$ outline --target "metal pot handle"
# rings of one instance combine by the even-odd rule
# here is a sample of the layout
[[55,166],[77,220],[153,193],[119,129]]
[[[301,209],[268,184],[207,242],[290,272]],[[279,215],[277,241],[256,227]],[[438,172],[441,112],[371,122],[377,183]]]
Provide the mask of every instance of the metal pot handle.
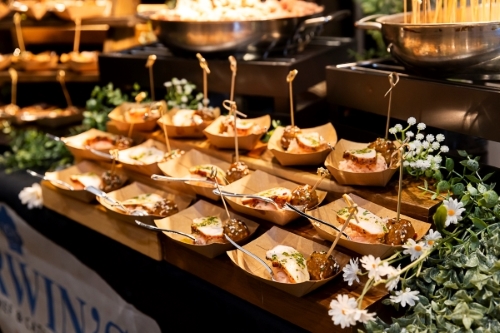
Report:
[[361,19],[355,22],[355,27],[360,29],[369,30],[381,30],[382,28],[382,24],[378,22],[369,22],[367,21],[373,20],[380,17],[385,16],[384,14],[374,14]]
[[319,26],[320,26],[329,22],[335,20],[341,19],[352,14],[350,10],[342,10],[340,11],[334,12],[328,15],[319,17],[311,18],[304,21],[300,24],[298,31],[301,32],[308,28]]

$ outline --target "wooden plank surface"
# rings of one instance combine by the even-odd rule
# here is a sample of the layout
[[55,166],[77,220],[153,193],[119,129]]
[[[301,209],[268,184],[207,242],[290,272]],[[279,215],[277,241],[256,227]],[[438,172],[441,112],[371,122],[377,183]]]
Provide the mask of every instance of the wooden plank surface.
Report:
[[41,181],[44,206],[81,224],[147,256],[158,261],[162,259],[162,251],[160,239],[158,234],[145,229],[134,224],[112,218],[108,215],[103,207],[99,204],[87,203],[74,199],[59,193],[51,183],[46,181]]

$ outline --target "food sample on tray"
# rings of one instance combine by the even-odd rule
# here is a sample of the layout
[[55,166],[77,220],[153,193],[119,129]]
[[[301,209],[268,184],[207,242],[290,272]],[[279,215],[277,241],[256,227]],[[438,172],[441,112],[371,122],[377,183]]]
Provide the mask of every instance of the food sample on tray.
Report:
[[132,106],[125,110],[124,115],[124,120],[128,123],[141,123],[147,120],[158,119],[160,116],[160,110],[152,105],[146,103],[144,104],[136,105]]
[[249,175],[249,169],[247,164],[243,162],[235,162],[231,164],[226,172],[226,178],[229,183],[232,183],[248,175]]
[[213,121],[215,118],[212,113],[208,111],[198,110],[180,109],[182,110],[177,111],[172,118],[172,125],[181,127],[192,126],[198,126],[202,125],[205,121]]
[[84,51],[80,52],[71,52],[67,54],[62,54],[59,60],[63,63],[69,63],[71,69],[75,70],[88,71],[93,70],[98,70],[98,52],[94,51]]
[[296,126],[287,126],[285,129],[280,141],[282,148],[289,153],[300,154],[314,153],[315,152],[322,151],[328,148],[327,144],[323,137],[317,132],[304,133]]
[[[216,178],[218,183],[223,186],[228,185],[228,181],[227,181],[225,172],[220,168],[214,165],[210,164],[201,164],[203,165],[198,165],[190,168],[189,170],[191,178],[210,179],[211,174],[214,169],[216,170]],[[212,185],[200,182],[195,185],[202,186],[207,186],[212,187]],[[189,183],[194,183],[193,181]]]
[[105,192],[110,192],[119,188],[123,185],[124,181],[119,175],[108,170],[106,171],[100,176],[93,172],[89,172],[70,176],[70,180],[74,183],[73,186],[75,189],[79,190],[83,189],[88,186],[92,186],[97,188]]
[[31,70],[45,70],[55,68],[59,59],[59,58],[55,52],[43,52],[39,54],[34,54],[28,51],[22,52],[14,52],[14,55],[12,57],[12,63],[20,67],[20,69]]
[[150,215],[165,217],[178,213],[179,211],[178,207],[176,203],[170,200],[162,198],[160,195],[153,193],[145,193],[121,202],[123,206],[131,210],[144,210]]
[[132,148],[120,157],[120,161],[131,164],[151,164],[160,162],[164,160],[165,152],[155,147],[136,146],[138,147]]
[[91,148],[98,150],[106,150],[117,149],[121,150],[126,149],[131,147],[133,143],[132,139],[122,135],[115,135],[111,136],[103,135],[98,135],[88,139],[84,141],[83,146]]
[[[245,136],[253,134],[259,135],[267,130],[259,125],[254,123],[253,121],[241,119],[236,119],[236,130],[238,136]],[[235,136],[234,122],[234,118],[229,116],[224,118],[220,125],[219,134],[226,136]]]
[[[380,217],[361,207],[357,207],[356,218],[352,217],[349,224],[345,229],[345,231],[353,241],[368,243],[380,243],[390,245],[400,245],[405,243],[410,238],[415,238],[415,231],[410,221],[401,219],[397,222],[396,219],[388,220]],[[347,207],[337,211],[337,219],[339,223],[343,224],[346,222],[349,215],[349,210]]]
[[221,219],[217,216],[209,216],[207,217],[197,218],[193,220],[191,227],[192,232],[196,239],[195,244],[202,245],[206,245],[214,243],[219,243],[223,244],[228,243],[223,234],[227,234],[233,241],[238,242],[248,237],[249,233],[248,227],[246,225],[243,221],[236,219],[232,219],[225,224],[223,224]]
[[305,206],[309,209],[318,205],[319,203],[319,199],[315,189],[314,192],[310,185],[301,185],[292,190],[282,187],[277,187],[256,193],[256,195],[272,199],[277,205],[254,198],[245,198],[241,200],[242,204],[251,208],[265,210],[275,210],[282,209],[287,202],[295,206]]
[[291,246],[278,245],[266,252],[266,259],[270,260],[272,263],[275,279],[280,282],[285,283],[299,283],[311,280],[310,279],[310,275],[307,267],[307,261],[301,253]]
[[157,20],[186,21],[226,21],[257,20],[274,19],[292,17],[299,17],[316,14],[322,12],[323,8],[315,3],[296,0],[282,0],[280,1],[270,0],[263,2],[260,0],[232,0],[222,1],[200,0],[196,1],[188,0],[178,0],[175,9],[161,11],[150,17]]
[[307,262],[307,267],[311,280],[321,280],[326,279],[334,275],[339,271],[340,267],[332,255],[327,257],[327,252],[323,251],[314,251],[311,255]]
[[346,150],[343,155],[344,160],[339,162],[339,170],[353,172],[363,173],[383,171],[387,169],[395,162],[397,157],[394,153],[397,149],[393,141],[378,138],[376,141],[369,143],[366,148],[360,149]]
[[65,117],[76,114],[80,111],[75,107],[69,107],[64,109],[58,108],[54,106],[50,106],[45,104],[38,104],[26,107],[18,109],[14,116],[18,117],[22,121],[33,121],[44,118],[50,118]]

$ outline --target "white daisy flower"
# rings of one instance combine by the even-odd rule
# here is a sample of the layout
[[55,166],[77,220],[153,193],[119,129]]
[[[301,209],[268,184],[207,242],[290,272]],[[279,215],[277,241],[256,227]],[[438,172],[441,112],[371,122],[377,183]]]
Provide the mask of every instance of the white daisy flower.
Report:
[[360,262],[362,263],[363,268],[365,268],[368,272],[368,277],[370,278],[374,278],[375,282],[381,279],[381,276],[385,275],[383,270],[383,266],[380,266],[381,260],[380,258],[376,258],[372,255],[368,255],[367,257],[366,255],[361,258]]
[[402,131],[403,128],[401,124],[397,124],[393,127],[398,131]]
[[187,96],[182,96],[181,99],[182,104],[183,103],[187,103],[188,101],[188,100]]
[[420,148],[422,146],[422,142],[418,140],[416,140],[412,142],[415,144],[416,149]]
[[416,146],[414,142],[410,142],[408,145],[408,150],[412,151],[416,149]]
[[430,144],[428,141],[423,141],[422,144],[422,148],[427,149],[429,148]]
[[437,155],[433,157],[433,161],[438,164],[440,164],[442,161],[442,157],[439,155]]
[[180,85],[176,85],[176,93],[178,94],[182,94],[183,92],[183,90],[181,86]]
[[437,134],[436,137],[437,142],[443,142],[445,140],[445,136],[442,134]]
[[414,125],[416,124],[416,119],[413,117],[409,117],[407,121],[409,125],[413,126]]
[[164,83],[164,85],[167,89],[168,88],[172,86],[172,83],[168,81]]
[[412,131],[408,131],[405,133],[406,137],[410,138],[414,136],[414,133]]
[[430,134],[429,133],[426,137],[426,140],[430,143],[434,141],[435,140],[434,135]]
[[426,127],[427,126],[423,123],[419,123],[417,126],[417,129],[421,131],[425,129]]
[[419,294],[419,291],[411,291],[411,288],[407,288],[403,291],[397,291],[395,292],[395,296],[390,296],[390,298],[391,302],[396,303],[400,303],[402,307],[405,307],[407,303],[410,307],[415,305],[415,301],[419,300],[418,299],[417,295]]
[[355,298],[351,297],[347,295],[338,295],[336,300],[332,300],[330,304],[330,309],[328,313],[332,318],[335,325],[339,325],[340,323],[341,328],[349,327],[356,324],[357,303]]
[[191,86],[187,85],[185,86],[184,87],[184,94],[189,95],[192,93],[193,88]]
[[178,82],[182,85],[186,85],[187,84],[187,80],[184,78],[182,79]]
[[387,280],[389,280],[386,284],[386,288],[390,291],[396,289],[398,284],[400,280],[400,273],[401,265],[398,265],[398,269],[391,266],[389,266],[390,268],[387,275]]
[[415,168],[416,164],[414,161],[411,161],[410,163],[410,167],[413,168]]
[[33,183],[31,187],[26,187],[22,189],[18,196],[24,206],[25,205],[27,204],[27,208],[29,209],[38,208],[42,208],[43,206],[42,190],[40,184],[38,183]]
[[375,313],[368,313],[368,311],[367,310],[363,310],[357,309],[354,315],[355,320],[362,323],[366,323],[375,319]]
[[418,168],[422,168],[423,164],[423,161],[421,160],[417,160],[415,164],[415,167]]
[[416,139],[419,140],[423,140],[425,137],[422,133],[418,133],[416,136]]
[[343,269],[343,275],[344,281],[348,282],[348,284],[350,287],[353,283],[355,281],[359,283],[360,281],[358,276],[358,272],[360,272],[359,266],[358,263],[358,258],[354,259],[354,261],[351,257],[349,264],[346,265]]
[[432,148],[432,149],[436,150],[440,148],[440,146],[439,142],[435,141],[436,142],[433,142],[431,146]]
[[411,256],[411,260],[413,261],[417,259],[422,255],[425,250],[425,243],[421,242],[416,243],[415,240],[411,239],[406,240],[408,241],[402,246],[406,249],[402,252],[405,254],[410,254]]
[[459,200],[455,199],[449,198],[451,199],[447,199],[443,200],[443,206],[445,206],[447,210],[447,216],[445,224],[446,227],[450,225],[451,224],[456,224],[462,219],[461,215],[465,210],[465,208],[463,208],[463,203],[458,201]]
[[394,134],[398,133],[397,132],[397,129],[393,127],[389,129],[389,133]]
[[408,167],[410,164],[411,163],[405,160],[403,163],[404,168],[405,167]]
[[449,150],[448,146],[444,145],[443,146],[442,145],[440,149],[441,151],[441,152],[445,153],[449,152]]
[[174,78],[170,81],[172,81],[173,85],[179,85],[180,83],[180,81],[176,78]]
[[422,164],[421,169],[425,171],[426,170],[430,168],[431,167],[431,163],[427,160],[423,161],[422,160]]
[[438,240],[442,238],[441,234],[436,230],[437,231],[433,231],[433,229],[430,229],[427,235],[424,237],[426,245],[429,247],[432,247],[435,243]]

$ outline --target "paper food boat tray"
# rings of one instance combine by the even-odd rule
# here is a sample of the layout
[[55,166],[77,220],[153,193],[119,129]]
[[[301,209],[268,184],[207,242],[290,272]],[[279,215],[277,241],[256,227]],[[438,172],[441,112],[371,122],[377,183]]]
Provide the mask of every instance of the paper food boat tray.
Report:
[[[122,164],[125,169],[142,174],[149,176],[160,173],[161,171],[158,166],[158,162],[148,164],[132,163],[134,161],[126,156],[143,147],[149,148],[153,147],[166,152],[167,150],[164,144],[153,139],[149,139],[139,145],[120,151],[118,155],[118,161]],[[171,146],[171,150],[176,148]]]
[[[213,121],[205,121],[201,124],[197,126],[175,126],[173,123],[173,118],[177,112],[181,111],[180,109],[176,109],[170,111],[158,120],[158,124],[163,133],[163,125],[167,131],[169,138],[204,138],[205,136],[203,132]],[[214,116],[217,118],[220,114],[220,109],[215,107],[214,112]]]
[[[194,199],[193,197],[185,195],[173,190],[169,191],[157,189],[138,182],[134,182],[116,191],[108,193],[108,196],[120,202],[137,196],[141,194],[152,193],[157,194],[164,198],[175,202],[178,206],[179,212],[187,208]],[[142,216],[135,216],[124,213],[119,209],[114,207],[107,201],[98,197],[97,199],[101,205],[105,207],[106,211],[114,218],[131,223],[135,224],[135,219],[147,224],[154,225],[154,220],[163,218],[165,217],[156,215]]]
[[[193,219],[208,216],[219,216],[223,221],[227,219],[227,215],[224,209],[202,200],[200,200],[190,207],[176,214],[166,218],[154,221],[159,228],[162,228],[179,231],[189,234],[191,234],[191,226]],[[213,258],[235,247],[230,244],[231,243],[221,244],[215,243],[207,245],[195,245],[191,244],[189,239],[185,243],[186,237],[174,233],[164,232],[167,236],[176,242],[200,254],[209,258]],[[240,244],[248,241],[258,228],[259,224],[248,219],[235,214],[230,211],[232,217],[243,221],[247,225],[249,232],[249,236],[240,242]]]
[[[65,182],[71,185],[74,185],[74,183],[70,178],[71,176],[89,172],[93,172],[100,176],[103,173],[108,170],[96,164],[85,160],[75,165],[60,171],[54,172],[47,172],[46,175],[49,179],[57,179]],[[95,200],[95,195],[89,192],[82,189],[72,191],[54,182],[50,182],[54,186],[56,191],[68,196],[84,202],[90,202]],[[122,185],[127,181],[127,177],[122,170],[116,167],[116,172],[122,180]]]
[[[252,277],[283,291],[298,297],[301,297],[329,282],[342,272],[342,268],[349,262],[350,258],[349,256],[340,252],[333,250],[332,255],[339,265],[339,271],[333,276],[324,280],[314,281],[314,280],[293,284],[282,283],[271,280],[268,272],[263,265],[251,257],[236,249],[226,253],[234,263]],[[278,245],[285,245],[293,247],[308,259],[313,251],[323,251],[327,252],[329,248],[297,235],[283,230],[278,227],[273,227],[260,237],[245,245],[243,247],[259,257],[271,266],[271,262],[266,259],[266,252]]]
[[[311,153],[299,154],[286,152],[282,147],[280,141],[286,127],[281,127],[276,128],[268,143],[268,148],[281,165],[285,166],[300,165],[323,165],[327,156],[331,153],[331,149],[327,148],[321,151]],[[303,133],[308,133],[317,132],[324,138],[326,143],[328,143],[333,147],[337,142],[337,135],[332,123],[327,123],[327,124],[313,128],[301,129]]]
[[[114,138],[116,135],[95,129],[91,129],[89,130],[74,136],[61,138],[65,144],[68,149],[72,154],[75,158],[92,160],[103,161],[109,161],[109,159],[99,156],[93,153],[89,150],[85,148],[84,144],[86,140],[99,136],[104,136]],[[109,153],[109,150],[98,150],[107,153]]]
[[[235,149],[235,143],[234,136],[227,136],[219,134],[220,128],[222,121],[228,116],[220,116],[211,124],[203,131],[206,137],[207,137],[211,144],[218,148],[227,149]],[[256,145],[260,139],[266,132],[270,127],[271,123],[271,119],[269,115],[265,115],[260,117],[251,119],[245,119],[245,120],[254,122],[254,124],[258,125],[262,128],[267,129],[260,134],[252,134],[238,137],[238,143],[239,149],[244,150],[252,150]]]
[[367,148],[368,143],[357,143],[341,139],[335,147],[335,150],[330,153],[326,159],[325,165],[338,183],[342,185],[353,185],[376,186],[386,186],[389,181],[399,168],[394,167],[386,169],[387,170],[377,172],[363,173],[344,171],[339,170],[338,166],[340,161],[344,160],[343,155],[346,150],[359,149]]
[[[362,255],[367,255],[371,254],[376,257],[385,258],[391,255],[397,250],[401,249],[403,246],[394,246],[383,244],[373,244],[347,240],[343,235],[339,240],[339,245],[351,250]],[[309,214],[331,224],[340,228],[342,226],[337,220],[337,211],[348,206],[342,198],[309,212]],[[349,194],[350,196],[358,206],[368,210],[379,217],[395,218],[397,213],[359,197],[353,194]],[[311,220],[310,221],[320,237],[327,240],[334,241],[337,235],[337,231],[327,226]],[[421,239],[428,231],[431,225],[428,223],[420,221],[404,215],[400,215],[400,218],[409,220],[412,224],[415,230],[417,237],[417,241]]]
[[[258,170],[252,174],[226,186],[223,190],[235,193],[246,194],[253,194],[276,187],[284,187],[292,190],[300,185],[297,184]],[[232,198],[228,197],[227,201],[231,208],[240,213],[245,214],[269,221],[279,225],[285,225],[293,220],[299,218],[298,214],[292,211],[282,210],[278,211],[257,209],[246,206],[241,203],[241,198]],[[317,190],[320,205],[328,193],[322,191]]]
[[[189,169],[195,166],[205,164],[212,164],[221,168],[224,172],[229,168],[230,164],[211,156],[205,154],[197,150],[193,149],[176,159],[157,164],[160,169],[165,175],[173,177],[189,177],[190,175]],[[196,194],[214,200],[220,200],[220,196],[213,194],[214,187],[209,184],[205,186],[194,185],[189,183],[186,183]]]
[[[152,117],[140,122],[136,122],[132,123],[127,121],[125,117],[125,113],[132,108],[141,108],[148,107],[150,103],[141,103],[143,104],[125,102],[120,105],[110,112],[108,116],[114,123],[119,131],[129,131],[131,126],[133,125],[132,132],[136,131],[143,132],[149,132],[154,130],[157,124],[158,117]],[[167,107],[165,101],[160,101],[152,103],[162,103],[163,110],[167,110]]]

